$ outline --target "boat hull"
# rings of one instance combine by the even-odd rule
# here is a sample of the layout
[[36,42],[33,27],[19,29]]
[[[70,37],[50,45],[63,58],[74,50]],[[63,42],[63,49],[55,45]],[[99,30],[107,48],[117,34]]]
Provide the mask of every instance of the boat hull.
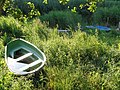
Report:
[[34,45],[29,42],[22,39],[18,39],[14,40],[8,43],[5,47],[5,60],[8,67],[10,71],[14,73],[14,74],[23,75],[35,72],[37,71],[44,66],[46,59],[45,54]]

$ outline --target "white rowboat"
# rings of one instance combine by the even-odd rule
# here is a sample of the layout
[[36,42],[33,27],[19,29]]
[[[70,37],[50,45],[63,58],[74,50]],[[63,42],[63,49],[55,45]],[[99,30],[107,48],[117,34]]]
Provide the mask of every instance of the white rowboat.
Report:
[[15,74],[19,75],[23,75],[35,72],[37,71],[44,66],[46,59],[46,57],[42,51],[40,50],[34,45],[29,42],[22,39],[17,39],[15,40],[14,40],[8,43],[5,47],[5,60],[8,67],[10,71],[14,73]]

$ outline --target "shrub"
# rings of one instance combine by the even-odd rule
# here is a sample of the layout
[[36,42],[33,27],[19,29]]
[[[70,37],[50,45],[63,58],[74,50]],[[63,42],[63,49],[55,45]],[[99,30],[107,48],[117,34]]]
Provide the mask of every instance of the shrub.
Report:
[[[107,79],[105,79],[109,70],[110,70],[110,73],[112,69],[108,64],[108,63],[113,65],[116,63],[112,64],[112,60],[114,62],[118,62],[119,56],[118,58],[119,53],[118,51],[117,53],[118,48],[113,48],[105,43],[104,43],[97,38],[97,36],[92,35],[88,35],[85,33],[81,32],[77,32],[75,33],[74,33],[72,38],[69,39],[64,37],[59,37],[59,35],[56,35],[56,37],[52,36],[52,38],[45,42],[43,45],[44,50],[47,57],[47,65],[50,67],[45,69],[49,70],[48,71],[48,77],[50,81],[49,84],[49,88],[52,89],[82,89],[84,88],[86,90],[89,88],[93,90],[94,89],[101,90],[103,87],[104,89],[108,88],[112,89],[109,82],[106,82]],[[112,84],[113,82],[113,78],[119,77],[119,73],[118,75],[119,69],[118,71],[119,67],[118,65],[117,69],[118,67],[117,71],[115,68],[115,73],[117,74],[112,75],[111,79],[110,80]],[[114,89],[119,88],[119,83],[118,79],[114,79],[117,80],[114,82],[116,82],[113,86]],[[115,58],[116,54],[118,56]],[[114,49],[116,52],[113,52]],[[69,79],[68,77],[70,77],[70,81]],[[69,86],[68,84],[69,81]],[[53,79],[54,77],[54,81]]]
[[16,19],[15,19],[12,17],[0,17],[0,36],[3,40],[4,41],[4,45],[6,45],[6,43],[8,43],[11,39],[16,38],[25,38],[31,41],[32,39],[36,37],[36,40],[45,40],[49,37],[48,35],[49,29],[41,23],[39,19],[36,19],[32,21],[30,22],[32,23],[28,22],[24,23],[20,22]]
[[35,44],[39,45],[39,42],[42,41],[46,40],[50,37],[49,36],[50,29],[45,26],[47,25],[40,23],[42,22],[38,19],[36,19],[32,20],[32,21],[25,24],[24,25],[22,29],[24,36],[25,39],[29,41],[31,41]]
[[20,21],[18,21],[12,17],[0,17],[0,31],[2,34],[6,33],[7,34],[11,34],[11,36],[20,37],[22,34],[21,30],[20,32],[21,26],[22,25],[18,22]]
[[2,37],[0,38],[4,39],[4,44],[5,44],[10,40],[12,40],[10,39],[14,37],[15,38],[19,38],[23,36],[22,29],[21,31],[21,26],[20,22],[12,17],[0,17],[0,34]]
[[65,29],[69,27],[73,28],[77,27],[77,24],[81,22],[81,16],[77,14],[73,13],[69,11],[64,12],[66,11],[53,11],[40,17],[41,21],[49,22],[49,26],[52,27],[56,27],[58,24],[58,28],[61,29]]

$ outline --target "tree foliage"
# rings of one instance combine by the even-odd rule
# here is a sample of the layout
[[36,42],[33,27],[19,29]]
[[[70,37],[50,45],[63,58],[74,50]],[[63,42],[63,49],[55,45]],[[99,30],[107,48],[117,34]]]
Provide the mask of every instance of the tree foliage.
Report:
[[18,7],[15,3],[14,0],[7,0],[4,2],[4,6],[2,8],[6,13],[6,14],[14,17],[17,18],[22,21],[27,21],[25,20],[31,19],[35,17],[40,15],[40,12],[37,10],[32,2],[27,2],[23,3],[26,5],[26,9],[29,11],[26,13],[25,13],[19,8]]
[[[82,4],[78,7],[82,9],[82,7],[87,6],[89,11],[94,12],[96,10],[97,6],[98,3],[103,1],[105,0],[85,0],[88,2],[86,4]],[[7,3],[13,2],[12,3],[12,4],[7,5],[8,8],[8,6],[12,8],[9,9],[12,9],[14,0],[0,0],[0,15],[2,11],[4,6],[6,6],[6,2]],[[71,0],[58,0],[60,4],[65,5]],[[77,8],[75,7],[72,9],[71,10],[72,12],[76,12]],[[44,5],[45,4],[48,4],[48,0],[43,0]],[[11,11],[9,10],[9,12],[13,12]],[[31,4],[30,7],[32,4],[31,2]],[[14,9],[16,8],[15,6]],[[17,9],[19,12],[18,8]],[[29,5],[29,4],[28,3],[28,5]],[[10,5],[11,6],[9,6],[9,5]],[[32,6],[32,8],[33,8],[33,7]],[[7,11],[8,13],[8,10]],[[15,11],[16,11],[16,10],[15,9]],[[36,11],[36,10],[35,9],[35,11]],[[30,11],[30,13],[31,13],[31,12]],[[36,15],[36,12],[35,13]],[[37,13],[38,13],[38,12],[37,11]],[[15,13],[14,12],[14,14],[15,14]]]
[[[103,2],[105,0],[85,0],[88,2],[86,4],[82,4],[78,7],[82,9],[84,6],[87,6],[89,11],[91,12],[95,12],[96,8],[97,8],[97,4],[100,2]],[[60,4],[66,5],[70,0],[58,0]],[[71,10],[72,12],[76,12],[77,8],[75,7],[72,9]],[[48,1],[47,3],[48,0],[43,0],[43,3],[48,4]]]

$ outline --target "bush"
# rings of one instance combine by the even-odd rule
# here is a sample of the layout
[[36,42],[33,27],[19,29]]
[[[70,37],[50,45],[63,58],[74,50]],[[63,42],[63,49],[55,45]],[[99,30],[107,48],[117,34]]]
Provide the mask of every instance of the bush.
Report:
[[21,29],[21,24],[18,22],[20,21],[18,21],[12,17],[6,17],[8,18],[4,17],[0,17],[0,31],[3,36],[4,33],[9,34],[12,36],[19,37],[23,34],[22,33],[20,29]]
[[22,29],[24,37],[23,38],[31,42],[34,42],[32,43],[41,48],[43,46],[39,44],[42,44],[43,41],[46,40],[44,41],[48,40],[50,31],[50,29],[46,27],[46,25],[41,23],[39,19],[34,19],[34,20],[25,24],[24,23],[24,27]]
[[13,38],[19,38],[23,36],[23,34],[21,28],[22,24],[21,26],[20,22],[12,17],[0,17],[0,34],[1,36],[0,37],[4,40],[4,44],[5,44],[11,40]]
[[70,27],[73,28],[77,27],[77,24],[81,22],[81,16],[77,14],[73,13],[70,11],[65,11],[67,12],[63,11],[53,11],[40,17],[40,18],[42,22],[46,21],[44,22],[49,22],[49,26],[52,27],[56,27],[58,24],[58,28],[61,29],[65,29]]
[[27,38],[25,39],[33,40],[33,37],[34,39],[36,35],[36,40],[40,39],[43,40],[47,40],[48,36],[49,37],[48,35],[49,29],[41,23],[39,19],[34,19],[33,21],[24,23],[19,21],[18,20],[13,18],[14,17],[0,17],[0,36],[3,40],[5,46],[7,42],[8,43],[11,39],[18,38]]
[[[47,57],[47,64],[49,67],[50,68],[45,67],[48,71],[48,78],[50,79],[49,88],[56,89],[83,89],[88,90],[88,88],[92,90],[94,89],[101,90],[103,87],[104,89],[108,88],[112,89],[110,85],[109,84],[114,82],[113,78],[117,78],[115,82],[116,82],[113,86],[114,89],[118,89],[119,87],[119,80],[118,82],[119,73],[118,75],[119,70],[114,70],[116,74],[110,74],[112,75],[110,80],[111,82],[107,82],[105,81],[109,78],[105,79],[105,77],[108,77],[108,71],[112,72],[112,68],[109,67],[114,67],[115,64],[116,63],[112,64],[112,62],[119,62],[118,59],[119,52],[117,52],[118,48],[113,48],[105,43],[104,43],[97,38],[97,36],[92,35],[88,35],[85,33],[81,32],[78,32],[74,33],[72,38],[70,39],[64,37],[60,37],[56,35],[56,37],[52,36],[53,37],[47,40],[43,45],[44,50]],[[110,63],[113,66],[109,66]],[[117,68],[119,68],[119,66],[115,66]],[[116,52],[116,53],[112,51],[115,50]],[[116,56],[117,54],[117,58]],[[53,79],[54,77],[54,81]],[[69,81],[69,85],[68,83]]]

